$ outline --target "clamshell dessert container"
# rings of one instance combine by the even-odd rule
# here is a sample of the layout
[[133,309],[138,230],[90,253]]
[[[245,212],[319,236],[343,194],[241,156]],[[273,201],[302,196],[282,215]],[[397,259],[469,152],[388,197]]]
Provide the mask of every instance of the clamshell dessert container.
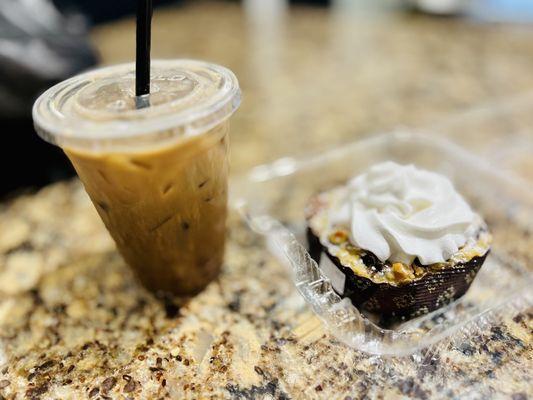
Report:
[[[374,136],[315,155],[299,158],[284,158],[267,165],[260,165],[235,180],[232,187],[232,203],[255,231],[264,236],[266,246],[281,262],[287,266],[296,288],[333,335],[352,348],[379,355],[407,355],[459,334],[473,335],[488,324],[496,324],[513,309],[521,309],[533,304],[532,283],[528,267],[532,257],[528,248],[528,239],[533,223],[533,191],[525,181],[499,170],[497,166],[450,142],[425,133],[399,131]],[[430,313],[407,321],[385,326],[379,322],[379,317],[358,309],[349,300],[338,295],[309,253],[306,233],[307,227],[304,213],[307,202],[316,193],[342,184],[370,166],[388,160],[403,164],[410,164],[446,175],[474,209],[485,219],[494,238],[489,255],[465,295],[449,304]]]

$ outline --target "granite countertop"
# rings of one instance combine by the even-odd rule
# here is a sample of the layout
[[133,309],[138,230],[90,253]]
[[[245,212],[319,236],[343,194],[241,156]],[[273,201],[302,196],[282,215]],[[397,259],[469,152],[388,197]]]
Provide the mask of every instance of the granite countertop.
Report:
[[[347,348],[329,335],[295,290],[285,270],[267,250],[261,238],[249,230],[236,214],[231,215],[226,259],[222,275],[197,297],[161,304],[138,285],[119,255],[78,180],[52,185],[43,190],[0,204],[0,399],[158,398],[325,398],[355,399],[372,398],[509,398],[523,400],[533,395],[531,382],[533,310],[509,310],[501,324],[448,340],[408,358],[375,357]],[[159,10],[154,17],[154,56],[167,57],[187,56],[214,60],[232,68],[240,78],[244,94],[243,106],[232,121],[232,161],[235,174],[255,164],[294,152],[315,151],[400,125],[425,125],[476,103],[533,88],[533,29],[525,27],[488,26],[466,21],[384,13],[361,15],[347,10],[332,12],[318,8],[295,8],[278,19],[258,18],[252,7],[245,12],[234,3],[199,4]],[[97,28],[93,38],[106,64],[133,58],[132,19]],[[524,236],[516,244],[527,254],[532,240]],[[516,163],[511,168],[528,178],[527,164]],[[483,132],[478,132],[477,142],[484,142]],[[527,117],[510,123],[527,124]],[[481,151],[487,157],[494,147]]]

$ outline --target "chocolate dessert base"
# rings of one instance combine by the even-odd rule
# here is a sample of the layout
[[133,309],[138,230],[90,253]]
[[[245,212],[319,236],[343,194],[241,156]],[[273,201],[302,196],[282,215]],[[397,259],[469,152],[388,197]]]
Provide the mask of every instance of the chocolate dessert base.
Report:
[[467,291],[488,254],[475,257],[468,262],[455,265],[451,268],[430,272],[418,280],[402,285],[396,286],[386,283],[376,283],[367,278],[355,275],[351,268],[343,266],[338,258],[330,254],[326,247],[322,245],[318,237],[308,227],[307,234],[310,256],[319,264],[324,253],[346,277],[344,292],[341,296],[349,298],[355,306],[377,314],[386,320],[409,319],[425,314],[442,307],[461,297]]

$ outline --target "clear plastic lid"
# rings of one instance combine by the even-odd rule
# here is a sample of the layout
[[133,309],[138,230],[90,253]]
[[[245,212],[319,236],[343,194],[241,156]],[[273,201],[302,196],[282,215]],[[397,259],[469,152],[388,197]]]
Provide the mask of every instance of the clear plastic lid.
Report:
[[63,147],[79,147],[96,150],[101,150],[113,146],[144,146],[165,139],[202,133],[217,125],[230,116],[240,104],[240,92],[237,79],[231,71],[218,65],[194,60],[156,60],[151,63],[151,93],[146,99],[149,103],[149,107],[137,108],[135,93],[135,64],[131,63],[96,69],[68,79],[50,88],[38,98],[33,107],[33,118],[37,132],[43,139]]

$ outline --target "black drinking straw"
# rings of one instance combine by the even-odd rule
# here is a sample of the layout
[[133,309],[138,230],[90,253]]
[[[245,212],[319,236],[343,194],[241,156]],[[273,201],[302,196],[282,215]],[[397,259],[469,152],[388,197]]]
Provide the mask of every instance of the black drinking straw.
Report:
[[137,5],[136,43],[136,102],[137,108],[141,108],[149,106],[149,100],[147,95],[150,93],[150,58],[151,36],[152,0],[138,0]]

